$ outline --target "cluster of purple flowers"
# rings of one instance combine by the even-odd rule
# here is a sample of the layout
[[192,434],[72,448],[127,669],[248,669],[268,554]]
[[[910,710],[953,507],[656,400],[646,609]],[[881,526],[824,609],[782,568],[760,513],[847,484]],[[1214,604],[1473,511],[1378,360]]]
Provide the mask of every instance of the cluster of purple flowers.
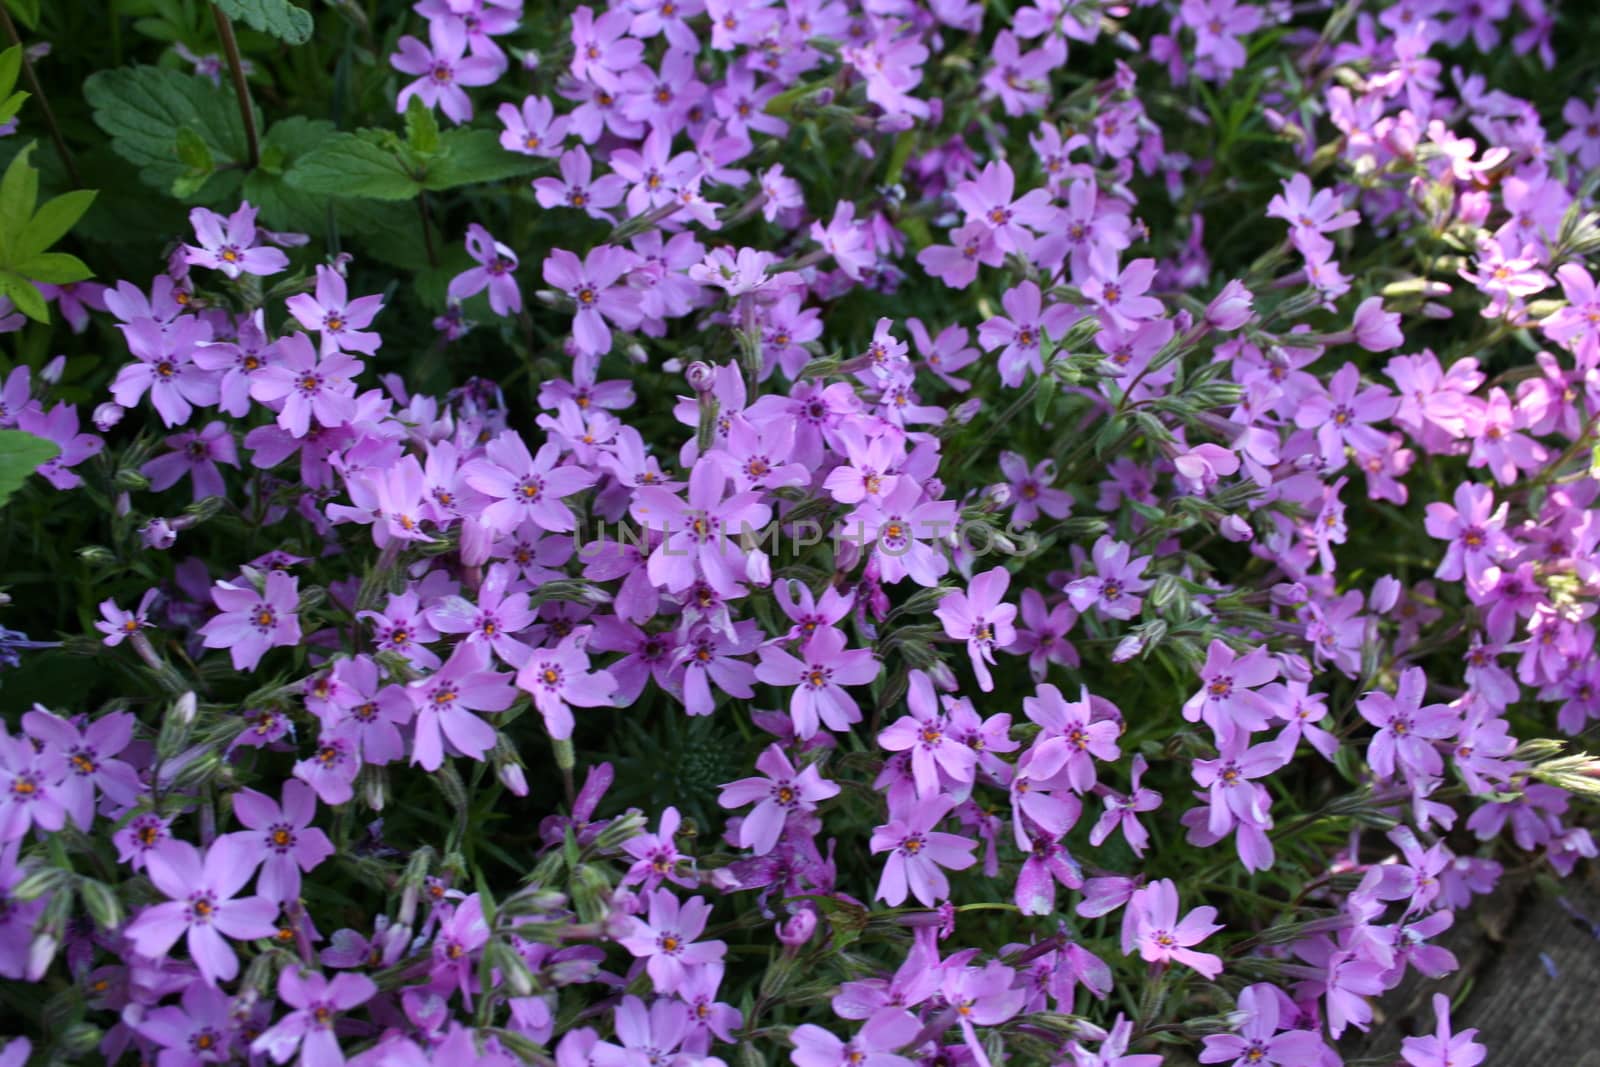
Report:
[[[1587,258],[1600,252],[1582,169],[1600,162],[1600,106],[1572,100],[1550,134],[1535,107],[1436,57],[1466,45],[1554,59],[1544,3],[1406,0],[1362,10],[1336,41],[1292,23],[1289,4],[1227,1],[1034,3],[1010,14],[963,0],[625,0],[564,15],[558,71],[517,48],[522,0],[423,0],[389,63],[409,79],[395,99],[467,124],[520,73],[547,89],[494,110],[503,150],[540,160],[530,202],[605,238],[528,261],[478,221],[459,234],[475,266],[448,279],[442,340],[546,318],[566,324],[561,366],[525,412],[482,379],[430,396],[371,368],[394,347],[384,295],[352,295],[349,257],[310,262],[305,235],[265,230],[252,203],[191,213],[192,233],[152,281],[47,288],[72,329],[114,322],[129,353],[84,433],[74,404],[50,401],[59,373],[18,367],[0,382],[0,422],[60,446],[38,474],[64,494],[111,486],[138,553],[173,553],[172,580],[100,606],[99,651],[160,680],[163,702],[30,709],[0,731],[0,977],[31,982],[66,973],[97,1024],[97,1051],[179,1065],[228,1062],[717,1067],[777,1047],[799,1067],[1036,1062],[1155,1067],[1154,1033],[1188,1041],[1203,1063],[1335,1067],[1335,1043],[1410,973],[1443,977],[1457,962],[1435,939],[1500,880],[1508,852],[1564,875],[1598,849],[1569,803],[1596,771],[1512,723],[1580,735],[1600,713],[1600,505],[1589,445],[1600,400],[1600,302]],[[1180,190],[1199,162],[1173,150],[1141,95],[1229,81],[1277,24],[1312,94],[1261,106],[1302,166],[1255,206],[1277,246],[1239,277],[1216,277],[1197,215],[1183,241],[1150,232],[1136,188]],[[346,855],[360,817],[432,778],[466,823],[470,788],[530,795],[525,763],[553,766],[569,788],[567,811],[544,820],[524,885],[489,886],[450,841],[377,841],[385,910],[365,916],[339,889],[369,857]],[[615,771],[579,744],[638,707],[735,723],[747,775],[717,783],[718,825],[689,825],[679,808],[598,816]],[[844,125],[861,158],[887,154],[926,208],[808,185],[775,149],[817,117]],[[846,295],[887,310],[912,285],[983,296],[966,322],[877,314],[855,340],[824,320]],[[1431,268],[1377,290],[1352,266],[1362,236],[1396,242],[1425,231]],[[1285,845],[1321,864],[1270,916],[1230,912],[1227,890],[1285,865]],[[253,559],[186,555],[198,527],[224,506],[279,543]],[[1485,1054],[1439,1002],[1437,1034],[1405,1042],[1413,1067],[1470,1067]],[[1395,514],[1426,535],[1428,559],[1357,554],[1364,528]],[[1067,95],[1068,56],[1111,41],[1149,49]],[[941,98],[941,53],[963,38],[986,40],[967,101]],[[210,702],[199,671],[224,664],[251,681],[242,705]],[[1161,668],[1189,695],[1156,707],[1117,680]],[[700,360],[652,358],[655,344],[691,331],[727,339]],[[625,371],[646,362],[679,377],[677,396],[639,396]],[[1409,338],[1449,318],[1485,342],[1431,349]],[[1341,844],[1297,839],[1316,819],[1359,815]],[[1166,31],[1134,43],[1119,19],[1161,10]],[[1031,402],[1061,447],[1010,429]],[[717,239],[760,215],[770,248]],[[972,911],[1002,911],[1017,933],[995,944]],[[1515,337],[1534,355],[1496,370],[1489,351]],[[805,553],[802,528],[859,531]],[[192,506],[151,514],[185,480]],[[1314,800],[1295,784],[1312,777],[1344,792]]]

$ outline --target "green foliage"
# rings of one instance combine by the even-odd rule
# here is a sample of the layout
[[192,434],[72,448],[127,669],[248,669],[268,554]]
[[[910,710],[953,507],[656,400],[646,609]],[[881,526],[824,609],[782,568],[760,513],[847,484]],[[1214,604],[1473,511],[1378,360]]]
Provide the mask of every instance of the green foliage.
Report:
[[535,160],[503,151],[496,134],[488,130],[454,129],[441,133],[429,115],[426,120],[408,111],[406,140],[389,130],[371,129],[332,135],[297,162],[287,174],[288,183],[303,192],[381,200],[411,200],[426,191],[441,191],[513,177],[534,170]]
[[310,40],[314,28],[311,13],[287,0],[213,0],[217,8],[230,18],[241,20],[256,30],[272,35],[292,45],[300,45]]
[[38,466],[45,463],[59,455],[60,449],[55,443],[20,430],[0,430],[0,506],[4,506],[8,499],[19,489]]
[[41,11],[41,0],[4,0],[5,5],[10,12],[29,29],[36,29],[38,25]]
[[29,161],[35,146],[30,144],[12,160],[0,182],[0,288],[26,316],[41,322],[49,322],[47,307],[33,282],[59,285],[80,281],[93,276],[89,268],[73,255],[48,251],[85,214],[96,195],[93,190],[78,190],[58,196],[37,207],[39,173]]
[[[204,78],[155,67],[137,66],[96,72],[85,81],[82,94],[94,110],[94,121],[111,137],[115,152],[140,168],[142,180],[157,188],[171,190],[176,197],[213,203],[237,196],[241,175],[236,168],[249,154],[236,100],[230,87],[216,87]],[[209,154],[210,168],[199,181],[195,163],[203,158],[201,148]]]
[[28,98],[28,93],[14,91],[17,80],[21,70],[22,58],[22,49],[20,45],[15,45],[0,54],[0,123],[8,122],[16,116],[22,105]]

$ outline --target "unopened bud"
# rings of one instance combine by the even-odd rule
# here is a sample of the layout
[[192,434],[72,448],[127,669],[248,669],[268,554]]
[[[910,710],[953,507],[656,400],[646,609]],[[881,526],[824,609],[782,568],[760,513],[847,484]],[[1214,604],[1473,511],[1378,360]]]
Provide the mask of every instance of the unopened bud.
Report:
[[112,931],[121,927],[124,916],[124,910],[114,891],[103,883],[92,879],[83,878],[79,880],[78,893],[86,911],[96,924],[104,930]]
[[92,414],[91,419],[97,430],[103,433],[108,432],[120,423],[125,414],[127,409],[115,403],[107,402],[97,405]]

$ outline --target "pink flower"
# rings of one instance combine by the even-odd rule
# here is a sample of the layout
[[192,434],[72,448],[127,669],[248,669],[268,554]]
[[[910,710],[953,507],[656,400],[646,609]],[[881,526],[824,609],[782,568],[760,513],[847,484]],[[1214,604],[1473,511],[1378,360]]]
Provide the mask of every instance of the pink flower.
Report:
[[843,687],[867,685],[878,676],[879,663],[870,649],[846,649],[846,635],[831,626],[817,629],[801,648],[801,660],[774,645],[765,645],[759,650],[760,662],[756,669],[756,677],[765,683],[782,687],[795,686],[790,705],[797,737],[805,741],[816,734],[820,723],[832,730],[845,731],[862,719],[859,706]]
[[521,154],[549,158],[559,156],[568,131],[570,120],[565,116],[556,117],[551,101],[543,97],[531,95],[525,98],[520,108],[510,103],[501,104],[497,111],[497,117],[505,128],[499,141],[504,149]]
[[538,203],[547,209],[564,206],[583,211],[591,218],[607,222],[614,221],[607,209],[621,202],[627,187],[626,179],[616,174],[608,174],[594,180],[592,160],[582,146],[563,152],[559,160],[560,178],[545,177],[534,180],[533,187]]
[[122,610],[112,598],[99,603],[102,619],[94,623],[95,628],[105,635],[102,642],[109,647],[115,647],[132,635],[150,626],[148,612],[159,593],[159,589],[151,588],[143,595],[137,608],[131,612]]
[[503,64],[492,58],[465,56],[468,40],[464,23],[458,19],[447,18],[432,20],[429,25],[429,46],[409,34],[398,41],[399,50],[390,56],[391,65],[403,73],[414,75],[417,79],[401,89],[396,102],[396,110],[403,114],[414,95],[430,108],[437,106],[456,124],[472,118],[473,108],[464,86],[481,86],[493,83],[502,73]]
[[1047,335],[1058,341],[1077,316],[1076,310],[1066,305],[1054,304],[1045,310],[1039,287],[1033,281],[1027,281],[1003,293],[1001,302],[1007,316],[994,316],[979,325],[979,343],[987,350],[1004,347],[997,360],[1002,382],[1009,387],[1019,387],[1029,370],[1036,374],[1044,373],[1041,349]]
[[262,863],[256,889],[267,899],[280,902],[294,901],[300,897],[301,872],[310,870],[332,855],[335,849],[324,832],[310,825],[315,813],[316,799],[312,789],[297,779],[284,784],[282,806],[265,795],[250,789],[241,789],[233,795],[233,807],[236,818],[249,832],[234,833],[247,847],[250,861]]
[[195,316],[184,315],[164,328],[153,319],[143,318],[120,325],[130,350],[141,361],[122,367],[111,386],[112,398],[125,409],[135,406],[148,388],[152,404],[168,427],[188,422],[194,406],[210,406],[218,402],[218,386],[214,375],[196,365],[197,347],[210,339],[211,329]]
[[1171,879],[1162,879],[1134,892],[1128,904],[1134,923],[1134,939],[1142,958],[1148,962],[1179,963],[1190,967],[1208,979],[1214,979],[1224,970],[1222,961],[1217,955],[1193,951],[1192,947],[1223,928],[1214,922],[1216,909],[1208,906],[1193,909],[1179,921],[1178,915],[1179,901],[1176,887]]
[[949,885],[942,869],[965,870],[977,861],[971,853],[977,844],[965,837],[931,830],[955,805],[948,796],[917,805],[912,811],[874,829],[870,844],[872,853],[890,852],[875,896],[894,908],[903,903],[909,890],[924,906],[932,907],[949,896]]
[[218,838],[203,855],[187,841],[170,840],[146,856],[146,873],[169,901],[143,908],[124,931],[135,952],[146,960],[161,961],[180,937],[186,937],[189,953],[204,980],[212,985],[235,978],[239,971],[238,958],[226,939],[251,940],[271,937],[276,931],[277,904],[263,896],[237,897],[255,869],[254,848],[232,834]]
[[335,1030],[339,1015],[363,1004],[377,994],[378,986],[365,975],[349,973],[338,974],[331,980],[313,972],[303,972],[299,967],[287,966],[280,972],[277,987],[278,998],[292,1009],[251,1043],[251,1051],[258,1056],[269,1054],[275,1063],[285,1063],[297,1048],[301,1051],[301,1064],[305,1067],[335,1067],[346,1062]]
[[518,687],[531,694],[552,738],[563,740],[570,738],[575,725],[570,706],[593,707],[610,704],[618,685],[608,671],[591,671],[585,647],[586,632],[572,632],[555,647],[533,650],[517,672],[516,681]]
[[994,650],[1010,645],[1015,640],[1014,619],[1018,608],[1002,602],[1011,577],[1003,567],[997,567],[973,578],[965,592],[959,590],[946,594],[935,611],[948,637],[966,642],[972,665],[981,689],[986,692],[993,690],[993,681],[987,666],[994,664]]
[[229,278],[236,279],[242,274],[266,276],[280,272],[288,267],[288,258],[280,249],[256,246],[258,232],[255,222],[257,209],[247,201],[242,203],[231,216],[225,217],[203,207],[192,208],[189,217],[201,246],[184,245],[185,263],[222,271]]
[[617,940],[636,958],[643,958],[657,993],[669,995],[678,990],[693,971],[721,960],[726,950],[726,944],[718,940],[695,943],[704,930],[712,906],[700,897],[691,897],[682,903],[667,889],[657,889],[650,896],[648,919],[633,918],[633,932]]
[[457,645],[448,660],[433,675],[412,682],[407,688],[417,712],[412,761],[428,771],[438,770],[447,751],[480,761],[495,744],[495,729],[473,712],[500,712],[511,706],[517,695],[508,675],[492,670],[486,645],[463,642]]
[[274,647],[293,646],[301,641],[301,631],[297,611],[299,598],[298,579],[282,571],[268,572],[261,592],[249,585],[218,580],[211,592],[212,599],[221,612],[199,630],[205,648],[228,648],[234,669],[240,671],[253,671],[266,651]]
[[1091,557],[1096,569],[1095,576],[1071,580],[1064,588],[1074,608],[1081,613],[1092,605],[1105,617],[1128,620],[1140,611],[1143,601],[1137,594],[1147,591],[1153,584],[1142,577],[1151,556],[1131,558],[1131,546],[1115,541],[1108,535],[1100,537],[1092,548]]
[[480,266],[466,270],[452,279],[447,289],[447,298],[453,303],[458,303],[487,288],[490,307],[495,314],[505,316],[518,314],[522,307],[522,296],[514,276],[518,266],[518,258],[510,248],[499,242],[481,225],[472,222],[468,228],[466,239],[467,251]]
[[1475,1067],[1486,1058],[1487,1048],[1473,1040],[1478,1030],[1471,1028],[1452,1034],[1449,997],[1442,993],[1436,993],[1432,1000],[1436,1015],[1437,1027],[1435,1034],[1421,1037],[1407,1037],[1403,1039],[1401,1053],[1403,1059],[1413,1067]]
[[597,477],[594,472],[575,466],[560,466],[561,448],[556,442],[546,442],[535,456],[530,453],[520,434],[507,429],[486,446],[484,458],[470,461],[462,468],[462,476],[470,487],[495,501],[483,510],[479,520],[490,530],[508,534],[528,522],[541,529],[558,533],[575,529],[575,517],[563,499],[591,486]]
[[1142,322],[1159,317],[1163,311],[1161,300],[1145,295],[1155,277],[1155,260],[1148,258],[1135,259],[1118,273],[1114,257],[1103,255],[1091,258],[1091,275],[1079,285],[1083,295],[1099,309],[1102,320],[1126,330],[1133,330]]
[[319,357],[305,333],[295,333],[281,339],[277,345],[277,360],[259,370],[251,379],[250,396],[276,408],[278,425],[295,437],[302,438],[309,433],[312,415],[323,428],[339,427],[355,415],[356,408],[354,379],[364,367],[360,360],[338,351]]
[[1480,596],[1493,589],[1501,577],[1498,562],[1512,551],[1512,543],[1504,529],[1509,504],[1503,501],[1497,510],[1494,505],[1493,491],[1487,486],[1463,482],[1454,492],[1454,506],[1436,501],[1426,506],[1425,528],[1429,536],[1450,542],[1434,576],[1448,580],[1459,580],[1465,577],[1469,591]]
[[150,479],[151,490],[162,491],[171,487],[187,474],[192,479],[194,500],[223,496],[227,490],[217,463],[238,467],[238,458],[233,437],[228,425],[219,420],[211,422],[198,432],[187,432],[168,436],[164,443],[174,451],[149,461],[141,466],[140,473]]
[[579,352],[588,355],[604,355],[612,349],[612,336],[609,323],[624,329],[636,328],[641,317],[636,297],[630,289],[616,283],[639,262],[636,253],[607,245],[598,245],[581,261],[574,253],[560,249],[553,250],[542,266],[545,281],[568,295],[574,303],[573,337]]
[[1183,706],[1183,717],[1190,722],[1203,720],[1221,740],[1242,732],[1246,734],[1265,729],[1274,714],[1270,703],[1256,689],[1278,677],[1278,667],[1266,646],[1257,647],[1240,657],[1221,640],[1213,639],[1208,649],[1207,658],[1201,673],[1201,689],[1191,696]]
[[364,332],[383,307],[383,298],[377,294],[349,300],[346,281],[337,269],[318,264],[315,295],[301,293],[290,296],[284,304],[299,323],[308,330],[320,333],[322,356],[341,351],[372,355],[381,344],[381,336],[374,332]]
[[1392,778],[1397,765],[1413,777],[1436,777],[1443,772],[1443,762],[1435,742],[1453,737],[1461,726],[1458,712],[1445,704],[1422,705],[1427,682],[1422,667],[1410,667],[1403,673],[1395,696],[1378,691],[1368,692],[1357,701],[1357,709],[1363,718],[1378,729],[1368,748],[1367,761],[1380,779]]

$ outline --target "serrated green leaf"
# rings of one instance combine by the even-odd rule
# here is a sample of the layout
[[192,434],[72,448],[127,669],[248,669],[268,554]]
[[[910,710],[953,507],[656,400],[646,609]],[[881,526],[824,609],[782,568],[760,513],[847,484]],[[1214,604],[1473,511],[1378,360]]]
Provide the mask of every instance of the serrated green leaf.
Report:
[[0,97],[10,96],[14,91],[21,68],[22,50],[21,45],[14,45],[0,54]]
[[30,259],[46,251],[68,233],[89,209],[97,195],[97,190],[75,190],[53,198],[39,207],[25,227],[14,251],[19,260]]
[[0,430],[0,507],[24,484],[29,475],[38,467],[60,454],[60,448],[55,443],[20,430]]
[[[164,190],[189,169],[177,154],[178,131],[186,126],[207,146],[219,170],[227,163],[246,159],[247,147],[237,103],[230,86],[219,88],[205,78],[165,69],[144,66],[98,71],[84,82],[83,95],[94,110],[94,121],[111,137],[114,151],[139,167],[145,183]],[[207,186],[207,201],[218,202],[237,192],[241,178],[238,171],[228,170]]]
[[419,96],[414,95],[410,98],[405,115],[407,141],[411,148],[420,155],[431,156],[440,150],[441,144],[439,127],[431,109],[425,105]]
[[508,152],[500,145],[498,135],[488,130],[454,129],[441,136],[442,155],[430,164],[422,185],[428,190],[437,191],[497,180],[529,173],[540,166],[539,162],[531,157]]
[[343,133],[330,137],[319,146],[299,159],[286,174],[288,184],[304,192],[333,196],[353,196],[381,200],[404,200],[416,197],[424,187],[408,173],[397,156],[358,134]]
[[76,257],[65,253],[42,253],[31,257],[13,267],[15,272],[31,280],[56,285],[73,283],[92,277],[92,271]]
[[217,7],[230,18],[241,19],[252,28],[271,35],[292,45],[304,44],[311,38],[314,26],[311,13],[286,0],[213,0]]
[[18,274],[8,271],[0,271],[0,292],[9,297],[20,311],[29,318],[41,323],[50,323],[48,307],[38,289],[27,279]]
[[193,171],[211,171],[216,165],[209,146],[205,142],[190,126],[180,126],[176,132],[175,147],[177,158]]

